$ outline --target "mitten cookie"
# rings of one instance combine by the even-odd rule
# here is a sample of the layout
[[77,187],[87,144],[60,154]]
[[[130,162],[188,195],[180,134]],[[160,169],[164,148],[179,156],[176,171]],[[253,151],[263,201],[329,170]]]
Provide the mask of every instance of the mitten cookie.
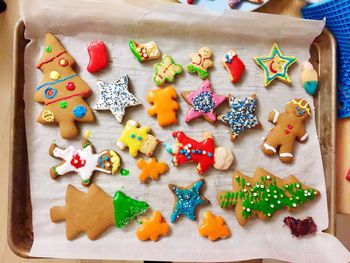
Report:
[[152,218],[148,219],[146,218],[142,219],[142,225],[141,227],[137,229],[136,234],[139,239],[143,241],[150,240],[154,241],[158,241],[159,237],[162,236],[167,236],[169,233],[170,229],[169,225],[165,222],[165,220],[162,215],[159,211],[154,211],[156,212],[153,212]]
[[192,53],[191,56],[192,63],[188,64],[186,70],[190,73],[197,73],[200,78],[205,79],[208,77],[208,69],[213,66],[213,61],[211,60],[212,52],[210,48],[206,47],[202,47],[197,53]]
[[92,92],[90,88],[78,75],[73,69],[76,62],[73,57],[69,54],[53,34],[47,33],[45,37],[46,46],[38,64],[36,67],[43,72],[43,79],[40,85],[36,87],[35,97],[35,101],[43,103],[44,107],[39,116],[38,122],[47,125],[58,124],[60,128],[61,137],[65,139],[72,139],[78,136],[79,132],[75,122],[93,122],[94,118],[93,114],[89,106],[84,99],[90,96]]
[[204,139],[199,142],[185,135],[184,131],[176,131],[172,133],[172,134],[176,141],[174,144],[167,144],[166,149],[169,153],[173,155],[172,162],[174,166],[177,166],[185,163],[192,162],[198,163],[197,168],[197,172],[201,174],[205,173],[212,166],[219,170],[227,170],[231,165],[234,159],[232,152],[228,149],[223,147],[219,147],[215,148],[214,141],[212,134],[208,132],[204,133]]
[[307,202],[316,198],[320,195],[319,191],[304,185],[296,178],[293,175],[284,180],[277,177],[262,168],[257,168],[253,178],[243,175],[238,171],[234,171],[232,181],[234,191],[222,191],[218,193],[218,201],[221,208],[234,208],[236,217],[239,224],[243,226],[253,217],[257,216],[261,220],[269,219],[279,210],[286,208],[292,210],[300,206],[302,206]]
[[51,144],[49,151],[50,156],[54,157],[58,159],[62,160],[62,163],[56,166],[50,168],[50,175],[52,179],[56,179],[60,176],[73,172],[75,172],[80,176],[82,180],[82,184],[85,186],[89,185],[92,174],[96,171],[98,171],[109,174],[116,174],[120,166],[121,162],[119,155],[115,151],[111,150],[105,150],[99,153],[95,153],[95,150],[92,144],[86,139],[82,139],[82,150],[77,150],[74,146],[70,146],[66,149],[58,147],[56,144]]
[[276,125],[275,126],[264,140],[264,141],[261,147],[262,150],[265,154],[270,156],[275,154],[278,152],[280,160],[285,163],[289,163],[293,160],[294,156],[293,156],[295,140],[301,142],[305,142],[308,137],[308,135],[305,129],[305,122],[311,115],[311,109],[307,101],[303,99],[295,99],[288,102],[285,109],[285,112],[281,113],[275,110],[269,113],[268,120]]
[[183,69],[181,65],[175,63],[172,57],[168,55],[164,55],[161,62],[160,63],[156,63],[153,67],[154,69],[154,73],[153,78],[154,82],[157,86],[161,86],[162,85],[166,82],[174,82],[175,78],[176,75],[182,73]]
[[55,206],[50,209],[50,215],[52,222],[66,221],[66,236],[68,240],[73,240],[82,233],[86,232],[87,236],[90,240],[95,240],[110,227],[114,225],[118,228],[121,228],[128,224],[131,220],[144,213],[148,210],[149,206],[146,202],[136,200],[129,197],[122,192],[119,191],[115,193],[114,198],[111,197],[95,184],[92,184],[88,189],[87,194],[78,190],[73,185],[68,185],[65,200],[65,206]]

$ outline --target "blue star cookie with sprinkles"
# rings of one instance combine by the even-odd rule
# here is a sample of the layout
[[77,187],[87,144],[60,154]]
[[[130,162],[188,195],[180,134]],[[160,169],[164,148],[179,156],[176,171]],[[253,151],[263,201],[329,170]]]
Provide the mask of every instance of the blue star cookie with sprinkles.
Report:
[[293,56],[284,56],[276,43],[274,43],[271,50],[269,55],[267,56],[255,57],[254,59],[255,63],[263,69],[264,73],[264,83],[266,88],[275,78],[289,85],[292,83],[290,78],[288,74],[288,70],[290,66],[296,62],[296,58]]
[[141,101],[128,91],[128,76],[124,75],[117,80],[111,83],[104,81],[96,81],[100,91],[100,95],[99,99],[97,103],[93,108],[97,110],[110,110],[120,124],[122,122],[125,112],[125,108],[132,106],[140,105]]
[[260,124],[255,114],[254,114],[257,104],[256,94],[254,94],[249,97],[242,99],[237,99],[230,95],[229,98],[229,106],[230,110],[226,113],[222,115],[218,116],[218,120],[223,122],[230,127],[230,137],[232,142],[236,140],[239,134],[240,134],[247,129],[255,127]]
[[195,210],[198,205],[205,205],[210,204],[209,200],[199,193],[201,187],[204,185],[205,181],[203,178],[186,187],[180,187],[173,184],[169,184],[169,188],[175,196],[175,205],[173,209],[173,213],[171,215],[171,222],[174,223],[181,215],[185,216],[191,220],[195,221],[196,219]]

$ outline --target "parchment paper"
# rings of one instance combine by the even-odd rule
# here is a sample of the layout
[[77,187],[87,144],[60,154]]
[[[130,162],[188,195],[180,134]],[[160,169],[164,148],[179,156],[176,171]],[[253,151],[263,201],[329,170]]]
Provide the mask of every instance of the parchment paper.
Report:
[[[147,1],[122,3],[118,1],[75,1],[37,0],[21,3],[27,29],[26,37],[32,40],[25,52],[25,77],[26,129],[30,169],[31,194],[33,211],[34,244],[29,256],[69,258],[155,260],[184,261],[229,261],[256,258],[274,258],[291,261],[306,262],[345,262],[350,260],[348,251],[331,235],[320,232],[328,226],[327,204],[320,149],[315,127],[314,113],[307,126],[310,139],[303,145],[296,144],[295,161],[292,165],[283,164],[276,158],[267,158],[260,150],[261,139],[272,126],[267,120],[268,113],[273,109],[283,111],[286,102],[297,97],[305,97],[312,105],[312,98],[307,96],[299,82],[300,64],[309,58],[309,46],[324,27],[324,22],[308,21],[287,17],[231,11],[221,16],[190,6],[170,4],[153,4]],[[211,170],[205,177],[207,185],[203,193],[211,202],[211,206],[199,208],[196,223],[184,218],[174,224],[169,223],[174,197],[167,187],[169,183],[185,186],[200,178],[191,164],[176,168],[170,165],[170,156],[165,150],[163,145],[158,146],[156,155],[159,160],[167,161],[171,170],[158,181],[146,185],[140,184],[137,177],[139,172],[134,160],[126,152],[118,151],[123,160],[123,167],[131,171],[127,177],[98,174],[93,180],[112,196],[116,190],[121,190],[132,197],[147,201],[153,210],[160,210],[171,227],[171,235],[156,242],[140,242],[134,233],[139,224],[134,222],[122,230],[111,227],[99,240],[91,242],[84,234],[73,241],[67,241],[65,235],[65,223],[54,224],[49,220],[49,207],[64,204],[67,184],[71,184],[85,191],[86,187],[80,186],[80,176],[63,176],[54,182],[47,171],[58,162],[47,154],[49,145],[54,141],[64,147],[72,144],[80,148],[80,139],[68,141],[60,139],[59,128],[40,125],[35,121],[43,105],[34,102],[34,91],[43,76],[35,67],[42,51],[44,34],[49,31],[55,33],[67,50],[77,59],[79,75],[90,84],[95,94],[87,100],[92,105],[96,103],[98,91],[95,80],[112,81],[124,74],[128,74],[132,90],[143,102],[142,106],[129,108],[124,120],[134,119],[152,127],[153,133],[164,143],[173,142],[170,131],[182,129],[194,138],[201,139],[204,131],[214,132],[217,145],[229,146],[235,154],[236,160],[230,171],[222,172]],[[163,54],[170,54],[176,62],[185,65],[190,62],[189,54],[205,45],[211,47],[214,54],[214,69],[210,70],[210,77],[214,90],[219,94],[232,94],[240,98],[256,93],[258,98],[257,116],[262,124],[262,128],[245,132],[234,145],[229,141],[228,128],[222,124],[213,125],[201,120],[188,125],[184,123],[184,116],[189,106],[179,97],[181,109],[178,114],[179,124],[164,129],[159,127],[155,118],[149,117],[146,112],[149,106],[145,98],[147,90],[155,88],[152,79],[154,62],[140,64],[129,51],[128,42],[131,38],[141,42],[156,41]],[[292,237],[288,228],[283,227],[283,218],[291,213],[283,211],[266,223],[255,218],[243,228],[237,223],[232,210],[226,211],[218,207],[215,196],[219,190],[231,189],[232,172],[235,168],[250,176],[260,166],[283,178],[293,174],[306,184],[320,190],[321,198],[294,212],[293,216],[300,218],[312,216],[319,227],[317,234],[300,239]],[[296,56],[299,62],[290,71],[294,86],[290,87],[277,81],[267,89],[263,87],[263,72],[254,63],[251,57],[268,54],[273,42],[278,42],[284,54]],[[95,112],[96,124],[80,124],[82,136],[87,129],[91,131],[91,141],[99,151],[110,148],[117,149],[115,143],[123,128],[109,112]],[[232,232],[232,237],[212,243],[198,235],[198,229],[204,212],[209,209],[214,213],[223,216]],[[90,74],[85,70],[89,60],[85,44],[100,38],[107,43],[111,62],[107,70],[95,75]],[[220,63],[223,56],[229,49],[235,49],[248,68],[240,84],[233,86],[229,81],[227,72]],[[177,91],[197,89],[202,81],[195,75],[184,73],[174,83]]]

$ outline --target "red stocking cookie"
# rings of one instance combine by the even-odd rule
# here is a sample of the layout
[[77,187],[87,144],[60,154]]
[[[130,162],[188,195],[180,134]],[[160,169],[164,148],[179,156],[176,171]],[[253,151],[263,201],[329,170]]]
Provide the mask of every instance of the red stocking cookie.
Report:
[[102,41],[92,41],[94,42],[89,43],[87,48],[90,59],[87,69],[90,73],[95,73],[107,67],[108,63],[108,59],[107,50],[105,43]]
[[235,83],[239,81],[244,70],[245,70],[245,66],[244,64],[240,59],[234,50],[229,50],[225,55],[223,59],[223,64],[227,70],[228,70],[230,79],[232,83]]

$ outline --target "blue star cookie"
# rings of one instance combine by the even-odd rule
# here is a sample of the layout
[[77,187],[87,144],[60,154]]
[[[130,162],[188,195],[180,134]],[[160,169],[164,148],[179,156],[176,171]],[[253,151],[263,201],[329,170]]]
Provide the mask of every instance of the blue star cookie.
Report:
[[128,76],[124,75],[117,80],[111,83],[104,81],[97,81],[97,85],[100,91],[99,95],[100,95],[99,99],[97,103],[93,108],[96,110],[110,110],[120,124],[122,121],[125,113],[125,109],[130,106],[135,106],[141,104],[141,101],[137,98],[131,93],[129,92],[128,87]]
[[205,205],[211,202],[199,193],[201,186],[205,183],[205,179],[200,179],[202,180],[197,181],[191,185],[184,187],[179,187],[173,184],[169,184],[169,188],[174,194],[176,199],[175,204],[173,211],[171,215],[171,222],[174,223],[182,214],[191,220],[196,220],[195,211],[196,207],[201,204]]
[[289,68],[292,64],[296,62],[296,58],[293,56],[284,56],[276,43],[274,43],[270,52],[269,56],[255,57],[254,59],[255,63],[261,67],[264,71],[264,83],[265,87],[269,85],[275,78],[287,84],[291,84],[291,80],[287,72]]
[[242,99],[237,99],[230,95],[229,98],[229,106],[230,110],[226,113],[222,115],[218,116],[218,120],[222,121],[230,127],[231,133],[230,132],[231,141],[237,140],[238,135],[245,130],[256,126],[260,123],[254,113],[256,108],[257,102],[256,95],[254,94],[249,97]]

